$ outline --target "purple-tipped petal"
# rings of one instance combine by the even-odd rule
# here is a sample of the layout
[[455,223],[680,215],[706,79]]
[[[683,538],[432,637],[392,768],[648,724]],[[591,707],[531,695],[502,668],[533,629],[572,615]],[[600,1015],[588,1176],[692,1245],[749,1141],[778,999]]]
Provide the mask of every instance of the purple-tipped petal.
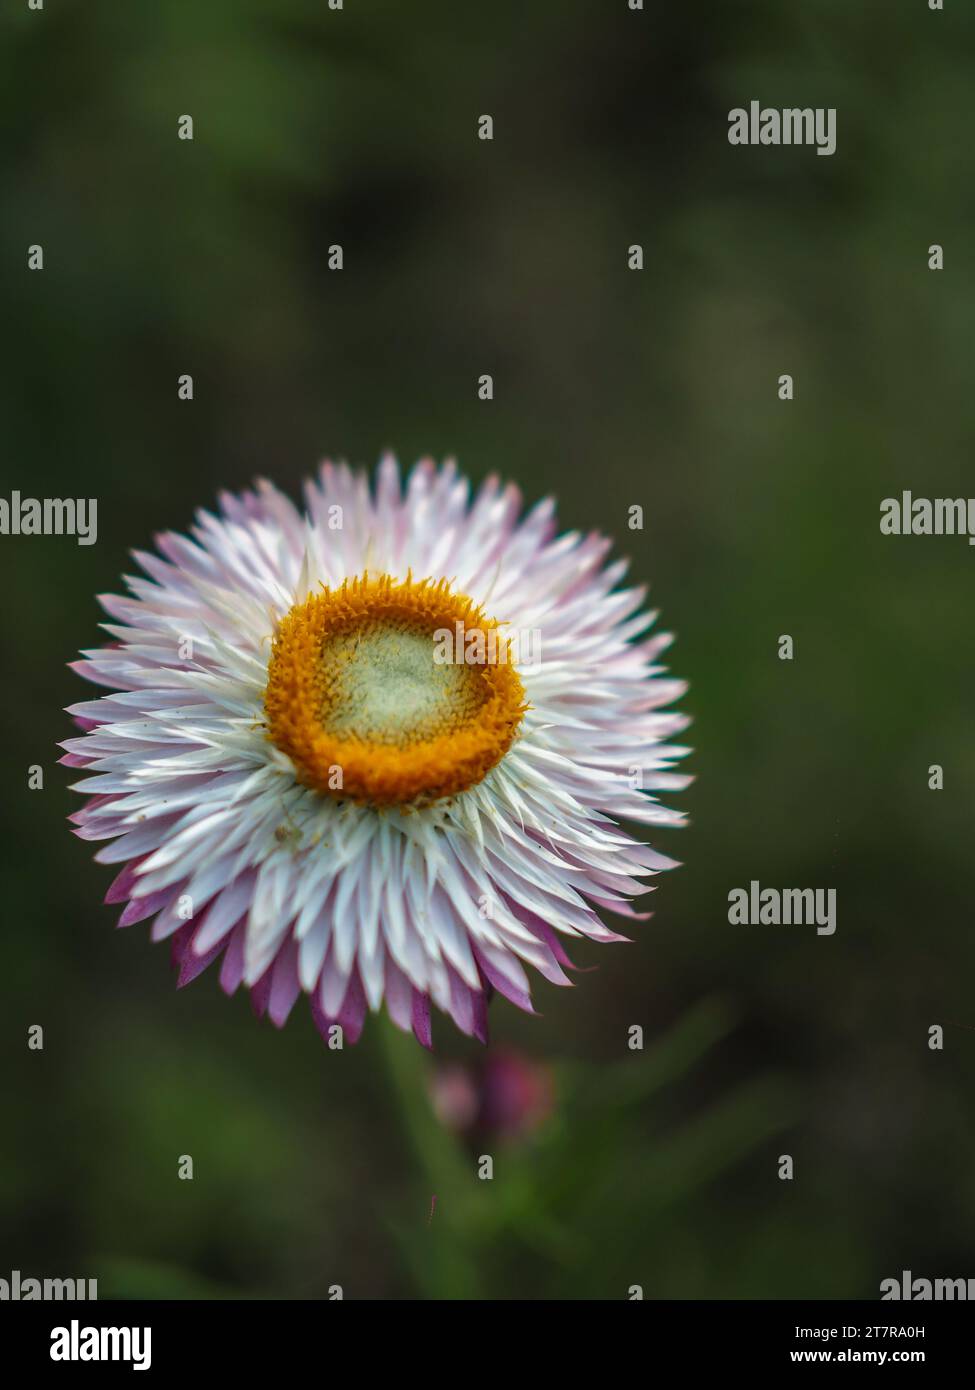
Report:
[[428,996],[414,988],[412,1002],[412,1025],[414,1034],[419,1042],[428,1050],[432,1050],[432,1037],[430,1015],[430,1002]]
[[253,1012],[258,1019],[262,1018],[267,1010],[271,991],[273,966],[267,969],[250,991],[250,996]]
[[157,913],[168,905],[172,899],[172,890],[167,888],[140,898],[132,898],[122,913],[117,924],[119,928],[124,928],[139,922]]
[[270,995],[268,1005],[268,1015],[274,1025],[279,1028],[284,1026],[301,991],[297,968],[298,952],[298,943],[292,937],[280,951],[273,966]]
[[244,948],[246,923],[243,921],[233,930],[225,952],[219,978],[220,986],[227,995],[234,994],[242,982],[244,971]]

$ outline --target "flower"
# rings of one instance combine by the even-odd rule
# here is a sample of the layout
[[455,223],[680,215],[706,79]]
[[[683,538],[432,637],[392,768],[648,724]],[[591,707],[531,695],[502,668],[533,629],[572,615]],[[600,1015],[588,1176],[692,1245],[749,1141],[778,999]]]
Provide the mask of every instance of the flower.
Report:
[[418,462],[401,486],[397,462],[385,456],[371,491],[366,474],[326,462],[305,489],[304,511],[263,480],[241,496],[220,494],[218,512],[199,511],[190,533],[157,536],[158,554],[134,552],[145,577],[128,577],[126,596],[101,595],[111,644],[85,652],[72,669],[113,692],[68,708],[84,733],[65,742],[63,762],[88,774],[75,787],[91,799],[71,818],[81,839],[110,841],[95,859],[122,867],[105,900],[124,904],[120,927],[153,917],[152,940],[170,938],[181,987],[221,957],[220,983],[229,994],[245,984],[257,1012],[281,1027],[303,991],[323,1037],[358,1039],[366,1012],[385,1006],[395,1023],[430,1047],[430,1000],[468,1034],[487,1041],[487,1004],[494,989],[531,1013],[528,964],[553,983],[568,984],[563,939],[622,940],[602,923],[598,909],[638,918],[630,903],[671,860],[617,828],[616,820],[671,826],[682,820],[652,794],[687,785],[671,766],[686,750],[666,741],[688,722],[664,707],[684,691],[656,662],[671,637],[644,635],[656,616],[642,611],[644,590],[618,588],[627,563],[605,564],[610,542],[596,534],[557,534],[551,499],[521,516],[520,492],[491,476],[474,497],[453,463]]
[[540,1063],[513,1049],[501,1048],[486,1054],[480,1066],[469,1067],[457,1062],[443,1065],[432,1074],[428,1086],[434,1112],[445,1127],[459,1134],[482,1138],[486,1143],[492,1139],[515,1140],[528,1137],[542,1126],[552,1113],[555,1102],[555,1079],[551,1066]]

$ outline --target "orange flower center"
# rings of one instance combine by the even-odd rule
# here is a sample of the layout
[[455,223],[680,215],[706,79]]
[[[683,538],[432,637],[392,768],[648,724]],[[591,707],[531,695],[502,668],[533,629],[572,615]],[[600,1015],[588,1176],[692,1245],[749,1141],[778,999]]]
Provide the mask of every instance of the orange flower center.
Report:
[[280,622],[273,642],[264,706],[269,739],[292,759],[300,782],[336,799],[382,806],[425,804],[463,792],[480,781],[508,752],[526,708],[523,686],[511,662],[508,637],[466,596],[452,593],[447,580],[400,581],[366,573],[333,590],[326,587],[292,608]]

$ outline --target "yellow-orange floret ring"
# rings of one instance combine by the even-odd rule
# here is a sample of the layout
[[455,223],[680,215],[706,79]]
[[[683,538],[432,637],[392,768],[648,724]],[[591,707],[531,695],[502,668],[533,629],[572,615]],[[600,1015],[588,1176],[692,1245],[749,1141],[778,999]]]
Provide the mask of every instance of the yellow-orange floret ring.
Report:
[[332,590],[326,587],[295,606],[281,619],[273,641],[264,706],[268,737],[291,758],[300,782],[332,798],[382,806],[425,804],[463,792],[480,781],[508,752],[527,707],[522,683],[512,662],[509,641],[498,624],[465,595],[453,593],[447,580],[401,580],[365,573]]

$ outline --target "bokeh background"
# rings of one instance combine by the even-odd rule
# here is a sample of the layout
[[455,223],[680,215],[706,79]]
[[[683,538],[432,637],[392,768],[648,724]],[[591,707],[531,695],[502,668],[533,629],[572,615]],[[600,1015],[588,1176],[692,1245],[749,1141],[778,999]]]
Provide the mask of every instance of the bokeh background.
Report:
[[[933,14],[922,0],[725,0],[716,5],[606,0],[348,1],[340,13],[319,0],[48,0],[43,13],[7,3],[2,23],[3,493],[99,498],[99,543],[84,549],[68,538],[0,538],[5,656],[0,1273],[99,1277],[100,1296],[323,1297],[338,1283],[349,1297],[623,1298],[638,1283],[647,1297],[877,1297],[879,1281],[906,1268],[934,1277],[975,1277],[972,607],[974,553],[963,539],[881,537],[878,504],[887,495],[966,496],[972,491],[974,12],[960,3]],[[323,455],[371,464],[387,445],[403,458],[455,455],[475,481],[493,469],[559,501],[564,526],[612,532],[678,637],[670,666],[689,680],[695,786],[679,798],[692,824],[657,838],[685,867],[658,880],[653,917],[626,947],[579,947],[576,990],[537,986],[537,1019],[495,1002],[491,1057],[438,1020],[433,1058],[373,1019],[357,1048],[328,1053],[301,1008],[280,1034],[206,976],[177,994],[165,949],[100,905],[110,877],[64,822],[78,804],[55,744],[73,732],[61,708],[88,695],[65,663],[98,640],[96,593],[117,589],[131,550],[260,474],[292,492]],[[728,146],[727,111],[754,97],[771,106],[836,106],[838,153]],[[728,925],[727,893],[755,877],[764,885],[837,888],[838,931]],[[495,1179],[477,1181],[475,1156],[494,1154]],[[26,271],[29,244],[44,244],[44,273]],[[475,139],[479,114],[494,115],[494,142]],[[495,401],[476,399],[480,373],[494,374]],[[796,400],[777,399],[781,372],[795,375]],[[177,400],[177,376],[194,375],[193,403]],[[928,271],[927,246],[945,246],[945,270]],[[194,1181],[176,1180],[178,1155],[194,1156]],[[180,114],[194,116],[194,142],[175,138]],[[44,766],[44,790],[27,790],[27,765]],[[27,1027],[44,1025],[44,1051],[27,1050]],[[779,1154],[794,1155],[795,1180],[778,1180]],[[644,246],[644,271],[626,268],[630,244]],[[343,244],[345,269],[326,269],[331,243]],[[795,638],[795,661],[777,659],[782,633]],[[930,1025],[945,1026],[944,1051],[928,1049]],[[645,509],[644,531],[626,529],[634,503]],[[632,1024],[645,1030],[644,1052],[627,1049]],[[944,766],[944,790],[927,788],[933,763]]]

